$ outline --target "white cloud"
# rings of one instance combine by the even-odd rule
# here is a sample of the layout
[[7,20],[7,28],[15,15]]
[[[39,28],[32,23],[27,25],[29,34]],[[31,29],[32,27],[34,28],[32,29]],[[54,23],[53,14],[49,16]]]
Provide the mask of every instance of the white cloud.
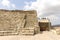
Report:
[[2,5],[8,8],[12,8],[10,7],[15,8],[15,4],[11,3],[10,0],[2,0],[1,3]]
[[8,0],[2,0],[1,4],[4,6],[5,6],[9,7],[10,3],[10,1]]
[[15,4],[11,4],[13,8],[16,8]]
[[[25,10],[29,10],[33,9],[37,10],[37,11],[39,15],[37,16],[42,15],[43,15],[43,9],[44,9],[50,6],[60,5],[60,0],[36,0],[35,2],[26,2],[29,3],[25,5],[24,8]],[[28,4],[30,3],[31,5]]]
[[51,15],[49,16],[45,16],[48,18],[52,21],[55,21],[59,19],[60,18],[55,15]]
[[58,16],[54,15],[51,15],[46,17],[49,18],[53,26],[54,25],[60,24],[59,20],[60,22],[60,18]]
[[[29,3],[24,6],[24,10],[37,10],[37,13],[38,17],[44,16],[47,17],[53,22],[57,21],[59,18],[56,14],[55,12],[55,14],[49,13],[44,13],[45,10],[49,7],[60,5],[60,0],[37,0],[34,2],[26,2]],[[30,5],[29,6],[29,4],[30,4]],[[46,14],[46,15],[45,16],[45,14]],[[47,16],[47,14],[48,14],[48,15]],[[56,21],[53,21],[54,20]]]

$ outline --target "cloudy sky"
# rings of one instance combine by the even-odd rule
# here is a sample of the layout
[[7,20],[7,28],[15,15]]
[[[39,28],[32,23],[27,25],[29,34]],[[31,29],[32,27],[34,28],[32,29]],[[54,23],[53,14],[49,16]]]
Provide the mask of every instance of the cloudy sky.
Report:
[[49,18],[52,23],[52,25],[60,24],[60,0],[0,0],[0,9],[6,9],[13,10],[11,9],[17,10],[15,9],[22,10],[37,10],[37,17],[42,18],[40,17],[44,17]]

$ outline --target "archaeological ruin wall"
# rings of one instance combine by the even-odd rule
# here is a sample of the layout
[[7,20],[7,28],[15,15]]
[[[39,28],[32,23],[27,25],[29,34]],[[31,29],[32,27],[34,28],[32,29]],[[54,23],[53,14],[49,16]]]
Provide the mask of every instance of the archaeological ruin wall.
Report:
[[40,29],[39,28],[38,24],[37,15],[36,11],[32,10],[33,11],[28,11],[16,10],[0,10],[0,35],[15,35],[26,34],[30,35],[28,34],[32,34],[32,35],[39,32]]

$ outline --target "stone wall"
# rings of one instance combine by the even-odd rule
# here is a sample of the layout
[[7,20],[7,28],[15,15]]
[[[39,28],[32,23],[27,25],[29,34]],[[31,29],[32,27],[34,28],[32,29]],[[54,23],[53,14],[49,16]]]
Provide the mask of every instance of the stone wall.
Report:
[[[29,32],[28,31],[30,31],[30,29],[32,29],[33,28],[33,31],[30,34],[37,33],[39,30],[38,30],[39,26],[38,25],[37,17],[36,17],[37,16],[36,11],[33,10],[32,11],[22,11],[22,10],[0,10],[0,35],[20,35],[22,33],[23,34],[25,33],[25,34],[29,34]],[[25,32],[22,32],[21,30],[26,30],[26,29],[29,29],[27,32],[25,31]],[[33,32],[34,31],[34,32]]]
[[40,31],[50,31],[51,27],[51,23],[49,19],[47,18],[43,18],[39,20]]

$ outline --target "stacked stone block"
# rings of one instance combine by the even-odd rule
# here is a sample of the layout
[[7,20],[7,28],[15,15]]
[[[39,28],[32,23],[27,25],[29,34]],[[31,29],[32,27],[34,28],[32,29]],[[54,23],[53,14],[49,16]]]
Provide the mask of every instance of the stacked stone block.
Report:
[[13,35],[26,34],[32,34],[32,35],[38,31],[37,29],[39,28],[37,19],[35,11],[26,11],[14,10],[0,10],[0,35]]

